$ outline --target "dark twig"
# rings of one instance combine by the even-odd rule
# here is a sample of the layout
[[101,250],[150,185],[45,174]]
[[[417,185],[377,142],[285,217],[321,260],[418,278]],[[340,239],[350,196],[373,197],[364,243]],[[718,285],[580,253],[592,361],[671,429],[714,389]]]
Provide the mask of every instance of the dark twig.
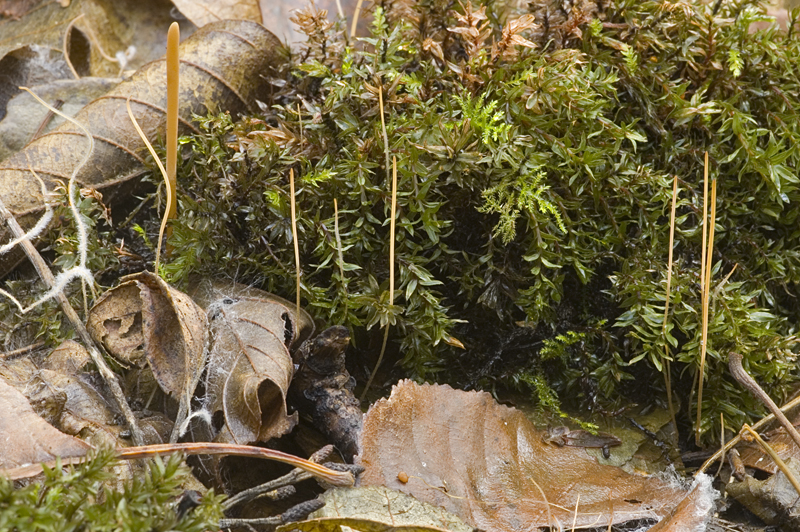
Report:
[[[236,505],[243,504],[271,491],[287,486],[296,484],[312,477],[310,473],[298,468],[296,468],[287,474],[273,480],[240,492],[223,502],[223,510],[227,511]],[[316,463],[320,463],[328,457],[333,451],[333,445],[326,445],[314,453],[309,459],[310,462]]]
[[744,369],[742,365],[743,356],[732,351],[729,355],[729,366],[731,373],[736,380],[741,384],[753,395],[762,402],[782,425],[798,446],[800,449],[800,435],[789,420],[772,400],[749,374]]

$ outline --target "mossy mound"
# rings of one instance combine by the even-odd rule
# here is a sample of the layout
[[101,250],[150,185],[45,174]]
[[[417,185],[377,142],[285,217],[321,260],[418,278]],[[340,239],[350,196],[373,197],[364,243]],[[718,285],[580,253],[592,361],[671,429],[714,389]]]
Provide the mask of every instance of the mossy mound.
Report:
[[[371,37],[354,42],[312,8],[296,15],[309,40],[279,75],[268,78],[275,92],[263,115],[234,123],[225,114],[200,120],[205,134],[183,141],[190,154],[181,171],[179,217],[170,243],[177,252],[163,271],[177,283],[195,271],[229,274],[292,298],[295,275],[288,185],[290,168],[297,177],[298,224],[304,307],[323,321],[348,325],[362,350],[380,344],[381,326],[391,325],[389,346],[412,376],[470,386],[527,385],[552,406],[568,396],[600,410],[610,409],[621,396],[655,398],[669,358],[673,385],[687,420],[697,401],[693,385],[700,363],[704,153],[709,152],[709,181],[716,181],[716,207],[702,432],[717,438],[720,412],[733,430],[762,408],[730,378],[725,362],[731,349],[744,355],[746,369],[778,395],[796,380],[796,330],[800,274],[799,181],[800,100],[798,11],[791,13],[789,30],[753,30],[753,22],[769,21],[761,2],[544,2],[522,14],[497,1],[477,6],[426,0],[385,2],[375,11]],[[396,298],[388,301],[389,223],[392,161],[397,160]],[[664,323],[673,177],[678,184],[669,313]],[[385,150],[382,114],[389,140]]]

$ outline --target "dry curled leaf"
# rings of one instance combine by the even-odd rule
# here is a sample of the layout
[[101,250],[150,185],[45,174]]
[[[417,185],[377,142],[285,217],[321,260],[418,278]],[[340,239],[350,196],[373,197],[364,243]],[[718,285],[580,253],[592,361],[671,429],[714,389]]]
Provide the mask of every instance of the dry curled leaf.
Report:
[[[757,480],[749,475],[743,482],[732,482],[726,486],[726,492],[769,525],[780,525],[783,530],[797,530],[800,524],[800,499],[796,490],[783,471],[779,471],[765,480]],[[790,456],[785,462],[787,469],[796,477],[800,476],[800,461]]]
[[[190,402],[204,367],[208,326],[205,312],[187,295],[171,287],[159,277],[147,271],[122,278],[119,286],[104,293],[91,310],[87,322],[87,327],[95,340],[105,346],[109,353],[123,364],[142,368],[147,364],[155,380],[163,391],[179,401],[180,406],[175,425],[179,428],[188,414]],[[177,434],[174,430],[172,440],[176,440]]]
[[295,368],[290,352],[313,332],[313,322],[304,311],[297,317],[295,305],[269,293],[239,285],[213,284],[209,281],[202,282],[193,297],[208,310],[212,339],[205,386],[209,408],[214,416],[222,415],[224,425],[214,441],[241,444],[261,442],[280,436],[291,430],[296,422],[296,416],[287,416],[286,395]]
[[[365,418],[358,462],[367,469],[362,477],[362,485],[382,485],[408,493],[424,501],[444,508],[474,526],[490,532],[514,532],[549,526],[568,526],[575,522],[577,527],[603,526],[638,519],[660,519],[668,515],[686,495],[685,490],[658,478],[632,475],[617,467],[600,464],[582,448],[545,444],[546,435],[534,427],[521,412],[496,403],[488,393],[460,391],[441,385],[418,385],[410,381],[401,381],[393,390],[391,396],[374,404]],[[402,471],[407,482],[403,483],[397,476]]]
[[[233,115],[255,106],[256,99],[266,99],[261,92],[265,88],[254,73],[268,72],[271,66],[279,62],[280,43],[277,38],[257,23],[245,21],[224,21],[204,26],[180,45],[180,118],[184,128],[194,129],[190,122],[193,114],[205,115],[210,110],[229,110]],[[152,140],[163,134],[165,123],[166,80],[165,63],[162,59],[144,66],[131,77],[78,112],[75,119],[89,129],[95,140],[95,148],[88,163],[79,172],[76,179],[79,186],[98,188],[110,204],[126,199],[144,172],[145,146],[132,126],[126,110],[126,99],[130,97],[133,110],[146,136]],[[28,161],[51,189],[58,180],[66,180],[86,154],[89,142],[73,124],[64,124],[55,130],[38,138],[0,164],[0,198],[25,229],[33,226],[43,208],[39,183],[28,168]],[[21,260],[21,253],[10,252],[0,259],[0,276],[4,275]],[[8,241],[7,230],[0,227],[0,242]]]

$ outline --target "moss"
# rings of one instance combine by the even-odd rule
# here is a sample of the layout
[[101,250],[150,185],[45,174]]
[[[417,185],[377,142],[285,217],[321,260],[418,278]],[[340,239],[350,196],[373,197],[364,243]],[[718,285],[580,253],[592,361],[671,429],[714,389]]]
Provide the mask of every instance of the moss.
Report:
[[0,529],[15,532],[32,532],[37,531],[64,532],[80,530],[127,532],[147,532],[160,531],[201,532],[216,528],[222,516],[221,497],[209,492],[202,499],[199,506],[188,512],[178,513],[177,503],[182,492],[181,485],[191,474],[182,464],[182,457],[175,455],[164,461],[157,459],[150,462],[148,473],[124,484],[120,490],[110,489],[104,483],[114,478],[111,469],[116,460],[112,449],[95,453],[84,463],[74,467],[57,467],[45,470],[43,481],[16,488],[10,480],[0,476]]
[[[719,185],[703,431],[713,428],[722,412],[731,429],[763,410],[727,375],[727,352],[740,351],[754,377],[781,396],[796,379],[797,284],[800,279],[797,224],[800,86],[796,71],[800,49],[794,18],[787,34],[774,28],[750,32],[751,22],[765,19],[765,5],[754,1],[709,4],[622,1],[582,3],[570,10],[558,2],[534,3],[535,23],[498,3],[462,7],[435,2],[385,3],[376,13],[371,36],[355,44],[310,8],[297,17],[311,38],[280,79],[269,80],[279,89],[265,114],[235,122],[225,115],[198,119],[204,134],[184,140],[190,154],[181,171],[180,217],[171,242],[178,252],[164,270],[177,282],[197,271],[235,275],[291,298],[294,288],[288,193],[288,169],[303,177],[297,193],[305,307],[322,321],[347,324],[365,350],[366,330],[391,321],[393,342],[409,375],[475,386],[513,385],[513,375],[533,375],[531,387],[543,398],[542,374],[563,399],[579,386],[584,403],[602,407],[642,390],[651,401],[667,356],[672,360],[676,395],[692,410],[691,382],[699,367],[701,230],[703,153],[710,152],[710,175]],[[389,188],[377,92],[383,91],[390,154],[398,159],[398,228],[396,247],[400,295],[392,306],[387,300]],[[663,330],[672,177],[678,175],[679,187],[670,314]],[[590,333],[554,371],[541,352],[542,342],[568,332]],[[522,336],[530,347],[521,354],[492,347]],[[338,201],[341,250],[334,229],[334,199]],[[452,335],[468,346],[465,353],[447,343]]]

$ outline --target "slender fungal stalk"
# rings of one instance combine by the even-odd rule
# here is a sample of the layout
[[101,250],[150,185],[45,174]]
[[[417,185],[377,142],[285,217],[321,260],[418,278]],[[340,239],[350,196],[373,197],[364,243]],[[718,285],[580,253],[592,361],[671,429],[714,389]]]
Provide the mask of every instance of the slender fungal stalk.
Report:
[[127,112],[134,127],[142,140],[145,144],[158,167],[164,179],[167,192],[167,206],[163,215],[159,235],[158,244],[156,248],[156,256],[154,270],[156,275],[158,275],[160,256],[161,245],[164,232],[167,223],[169,211],[168,205],[172,199],[172,193],[167,172],[152,146],[139,125],[132,111],[130,103],[130,96],[126,101]]
[[[167,77],[167,112],[166,135],[166,167],[168,182],[167,218],[175,219],[177,212],[176,191],[177,147],[179,107],[179,48],[180,34],[178,22],[173,22],[170,26],[168,31],[166,61]],[[159,250],[160,250],[164,223],[159,238]],[[168,229],[167,236],[172,233]]]
[[713,248],[715,228],[716,200],[716,188],[717,182],[715,179],[712,184],[711,205],[711,214],[708,246],[708,250],[706,254],[705,275],[705,281],[702,304],[702,325],[701,358],[698,380],[698,394],[696,428],[696,442],[699,446],[701,416],[705,362],[707,350],[707,346],[709,311],[709,298],[711,279],[711,268],[713,261]]
[[[395,230],[396,208],[397,186],[397,176],[396,157],[393,157],[392,166],[393,170],[392,177],[391,209],[390,228],[389,289],[389,306],[392,306],[394,301],[394,279],[395,247]],[[361,395],[360,400],[363,401],[375,377],[384,356],[387,343],[390,324],[387,322],[384,332],[384,336],[380,353],[378,359],[374,368]]]
[[296,319],[299,323],[300,315],[300,262],[298,236],[296,220],[296,210],[295,191],[294,174],[293,169],[290,169],[290,198],[291,220],[295,259],[296,275]]
[[677,425],[671,387],[671,369],[670,362],[669,343],[667,339],[667,324],[670,302],[671,279],[673,264],[673,256],[674,236],[678,178],[676,174],[673,181],[669,242],[666,295],[662,331],[665,343],[664,374],[667,395],[669,412],[675,430],[677,430]]
[[360,14],[362,8],[363,0],[358,0],[354,14],[351,29],[350,37],[355,38],[356,31],[359,18]]

